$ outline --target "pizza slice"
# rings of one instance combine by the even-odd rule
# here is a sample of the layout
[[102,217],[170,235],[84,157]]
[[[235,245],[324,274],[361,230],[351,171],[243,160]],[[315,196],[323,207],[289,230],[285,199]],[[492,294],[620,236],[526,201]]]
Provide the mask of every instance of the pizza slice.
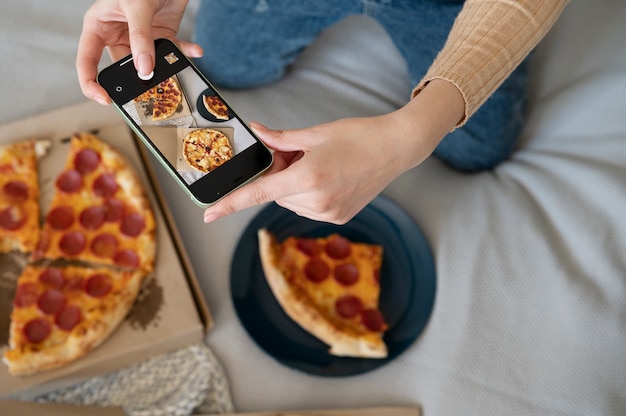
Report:
[[39,241],[31,256],[31,261],[42,259],[66,259],[134,269],[153,270],[156,250],[156,224],[151,205],[139,178],[123,155],[93,134],[84,133],[72,136],[69,153],[64,167],[55,182],[55,191],[45,217]]
[[19,251],[27,253],[34,249],[39,236],[39,184],[37,166],[37,158],[44,155],[49,144],[47,141],[38,141],[31,140],[13,143],[0,147],[0,252]]
[[217,119],[220,120],[229,120],[229,113],[228,108],[225,104],[218,96],[213,96],[203,95],[203,103],[207,111]]
[[7,364],[9,373],[13,375],[27,375],[59,367],[74,361],[100,345],[119,325],[131,308],[138,294],[145,275],[141,270],[121,271],[108,268],[90,268],[74,266],[62,267],[52,267],[28,265],[18,278],[10,321],[9,348],[4,352],[3,361]]
[[231,145],[225,134],[217,130],[211,129],[196,129],[187,134],[183,140],[182,149],[182,155],[185,162],[195,170],[205,173],[209,172],[220,166],[233,157],[233,151]]
[[329,353],[333,355],[368,358],[385,358],[388,352],[382,337],[388,326],[379,308],[380,284],[379,280],[383,251],[382,246],[352,242],[337,234],[321,238],[311,238],[289,237],[281,243],[267,230],[261,229],[258,233],[261,262],[266,279],[278,302],[288,316],[308,332],[330,346]]

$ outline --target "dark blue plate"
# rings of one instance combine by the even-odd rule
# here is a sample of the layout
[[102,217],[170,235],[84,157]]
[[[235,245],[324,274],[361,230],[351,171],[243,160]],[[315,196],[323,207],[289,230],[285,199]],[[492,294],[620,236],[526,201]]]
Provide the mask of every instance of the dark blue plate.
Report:
[[[408,348],[422,332],[428,321],[434,304],[436,285],[436,275],[433,257],[428,242],[416,224],[402,209],[386,198],[379,196],[368,205],[348,223],[342,226],[308,220],[272,203],[262,210],[245,229],[235,250],[231,265],[231,292],[235,309],[244,328],[260,347],[282,364],[310,374],[335,377],[360,374],[377,368],[391,361]],[[329,355],[327,346],[304,330],[284,313],[267,284],[263,273],[259,255],[257,230],[264,227],[274,234],[280,242],[289,236],[323,237],[336,232],[353,241],[383,245],[384,251],[381,272],[381,287],[380,308],[389,326],[383,338],[389,349],[388,357],[384,359],[370,359],[337,357]]]

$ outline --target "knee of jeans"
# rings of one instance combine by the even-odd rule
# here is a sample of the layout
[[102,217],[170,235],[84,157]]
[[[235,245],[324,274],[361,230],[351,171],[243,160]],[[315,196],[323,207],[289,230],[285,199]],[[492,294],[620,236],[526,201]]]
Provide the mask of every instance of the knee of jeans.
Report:
[[284,74],[285,68],[281,66],[274,66],[262,65],[259,63],[247,62],[245,59],[241,61],[227,61],[211,58],[210,56],[195,60],[195,64],[211,83],[219,87],[231,89],[240,89],[251,88],[269,84],[278,81]]

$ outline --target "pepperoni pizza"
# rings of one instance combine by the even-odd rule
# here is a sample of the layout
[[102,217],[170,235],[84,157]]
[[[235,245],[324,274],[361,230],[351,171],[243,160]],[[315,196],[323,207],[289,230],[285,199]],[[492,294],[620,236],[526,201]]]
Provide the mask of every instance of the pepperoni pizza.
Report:
[[115,329],[124,318],[132,305],[138,293],[145,274],[141,270],[129,271],[116,270],[109,268],[90,268],[74,266],[62,267],[51,267],[28,265],[18,279],[11,317],[9,350],[4,353],[4,360],[11,375],[26,375],[62,366],[82,356],[96,347]]
[[379,278],[383,252],[382,246],[352,242],[336,233],[324,238],[311,238],[289,237],[280,244],[269,231],[262,229],[258,233],[261,261],[266,279],[277,300],[287,315],[304,329],[331,347],[329,353],[333,355],[368,358],[385,358],[389,352],[382,338],[387,325],[379,308],[380,283]]
[[45,149],[41,146],[37,145],[35,141],[30,140],[10,144],[0,147],[0,252],[18,251],[25,252],[31,252],[35,247],[39,234],[39,185],[37,167],[37,148]]
[[177,81],[174,77],[170,77],[135,98],[135,102],[146,109],[151,109],[150,117],[152,121],[161,121],[167,119],[176,113],[183,99],[183,95]]
[[92,134],[83,133],[72,136],[70,151],[64,168],[56,180],[54,194],[42,228],[39,243],[31,255],[31,260],[64,258],[100,264],[142,269],[146,271],[152,270],[155,256],[156,241],[154,216],[140,181],[123,156],[116,150]]
[[[38,202],[37,180],[32,173],[36,168],[33,158],[28,155],[28,169],[21,169],[16,161],[10,163],[0,157],[0,169],[7,174],[0,177],[3,195],[0,201],[6,200],[35,218],[29,229],[35,242],[30,241],[18,247],[24,252],[30,251],[29,263],[18,277],[10,324],[9,349],[4,352],[3,359],[12,375],[25,375],[62,366],[89,352],[107,338],[128,313],[137,296],[142,283],[154,268],[156,245],[156,226],[154,214],[140,181],[126,159],[116,150],[91,133],[72,135],[66,163],[54,182],[54,192],[43,223],[39,225],[39,207],[25,204],[32,199],[31,205]],[[26,229],[26,221],[19,228],[12,225],[19,216],[13,215],[11,221],[0,219],[0,227]],[[30,155],[32,143],[26,142],[17,146],[25,154]],[[12,234],[3,230],[2,236]]]

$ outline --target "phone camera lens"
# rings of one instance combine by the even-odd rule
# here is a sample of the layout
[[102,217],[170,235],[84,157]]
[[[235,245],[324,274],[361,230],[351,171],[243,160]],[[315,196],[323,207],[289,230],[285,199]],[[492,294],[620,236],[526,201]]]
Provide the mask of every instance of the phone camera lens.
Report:
[[116,86],[115,91],[119,93],[120,92],[123,90],[122,86]]

